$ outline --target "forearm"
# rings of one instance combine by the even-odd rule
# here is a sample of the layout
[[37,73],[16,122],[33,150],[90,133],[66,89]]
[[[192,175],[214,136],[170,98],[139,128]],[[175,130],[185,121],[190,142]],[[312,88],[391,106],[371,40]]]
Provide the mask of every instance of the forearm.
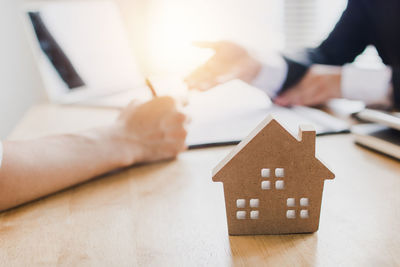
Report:
[[124,148],[123,144],[113,138],[111,127],[107,127],[76,134],[64,135],[44,138],[31,141],[9,142],[4,142],[4,155],[3,164],[0,170],[0,210],[4,210],[35,199],[87,180],[106,172],[129,165],[135,162],[132,154]]
[[174,100],[169,97],[157,97],[151,101],[140,104],[134,102],[127,106],[121,113],[118,119],[112,124],[106,127],[99,128],[76,134],[61,135],[28,141],[12,142],[4,142],[3,162],[0,168],[0,211],[13,207],[85,181],[89,179],[118,168],[126,167],[139,162],[152,162],[176,157],[177,154],[185,149],[185,141],[186,133],[184,126],[186,119],[185,115],[177,111]]

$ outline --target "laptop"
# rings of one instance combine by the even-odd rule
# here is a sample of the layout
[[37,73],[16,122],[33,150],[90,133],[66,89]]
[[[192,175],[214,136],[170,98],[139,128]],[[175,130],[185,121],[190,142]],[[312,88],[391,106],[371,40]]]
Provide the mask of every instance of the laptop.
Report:
[[85,104],[101,106],[112,106],[119,107],[127,105],[133,99],[149,100],[152,95],[146,87],[144,79],[135,61],[119,11],[113,1],[103,0],[95,0],[93,1],[60,1],[30,2],[23,6],[23,18],[29,42],[31,47],[49,100],[54,103],[69,104]]
[[356,143],[360,145],[371,149],[390,156],[400,160],[400,112],[387,112],[369,109],[366,109],[355,114],[356,118],[365,122],[370,122],[365,124],[356,125],[351,128]]

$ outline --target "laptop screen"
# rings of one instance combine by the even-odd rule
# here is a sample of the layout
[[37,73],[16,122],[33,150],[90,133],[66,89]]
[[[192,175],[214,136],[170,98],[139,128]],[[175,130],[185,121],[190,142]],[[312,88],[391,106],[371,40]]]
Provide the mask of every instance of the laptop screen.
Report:
[[[136,88],[144,84],[144,80],[135,62],[119,11],[112,1],[80,1],[57,2],[44,2],[39,6],[26,11],[32,26],[33,32],[41,54],[42,61],[38,61],[38,65],[45,64],[46,66],[39,66],[43,76],[55,76],[68,92],[78,88],[104,89],[116,90],[122,90]],[[45,80],[54,80],[54,77],[45,77]]]
[[73,89],[79,87],[84,86],[85,84],[80,76],[75,69],[71,62],[52,35],[43,21],[41,17],[40,12],[28,12],[33,27],[41,49],[57,72],[69,89]]

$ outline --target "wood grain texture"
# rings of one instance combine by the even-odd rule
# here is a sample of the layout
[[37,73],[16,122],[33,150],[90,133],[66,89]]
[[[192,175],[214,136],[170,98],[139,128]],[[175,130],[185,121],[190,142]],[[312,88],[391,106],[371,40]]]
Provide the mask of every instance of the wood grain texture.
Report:
[[[222,184],[211,182],[211,169],[234,147],[229,147],[195,150],[183,153],[177,160],[135,167],[94,180],[12,210],[0,214],[0,266],[228,266],[400,266],[400,163],[354,145],[350,135],[317,137],[317,153],[336,175],[336,179],[325,188],[319,231],[313,234],[269,236],[228,236]],[[115,111],[71,107],[39,106],[29,111],[10,137],[14,139],[37,137],[46,134],[75,131],[109,122],[117,116]]]

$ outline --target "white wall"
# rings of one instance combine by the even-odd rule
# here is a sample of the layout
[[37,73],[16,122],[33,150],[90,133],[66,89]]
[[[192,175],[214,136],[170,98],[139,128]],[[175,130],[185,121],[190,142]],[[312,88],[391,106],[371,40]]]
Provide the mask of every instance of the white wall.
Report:
[[25,39],[23,28],[22,20],[19,14],[19,7],[22,1],[16,0],[0,0],[0,94],[0,138],[5,138],[26,110],[34,103],[36,103],[43,98],[40,92],[41,83],[30,52],[29,47]]

